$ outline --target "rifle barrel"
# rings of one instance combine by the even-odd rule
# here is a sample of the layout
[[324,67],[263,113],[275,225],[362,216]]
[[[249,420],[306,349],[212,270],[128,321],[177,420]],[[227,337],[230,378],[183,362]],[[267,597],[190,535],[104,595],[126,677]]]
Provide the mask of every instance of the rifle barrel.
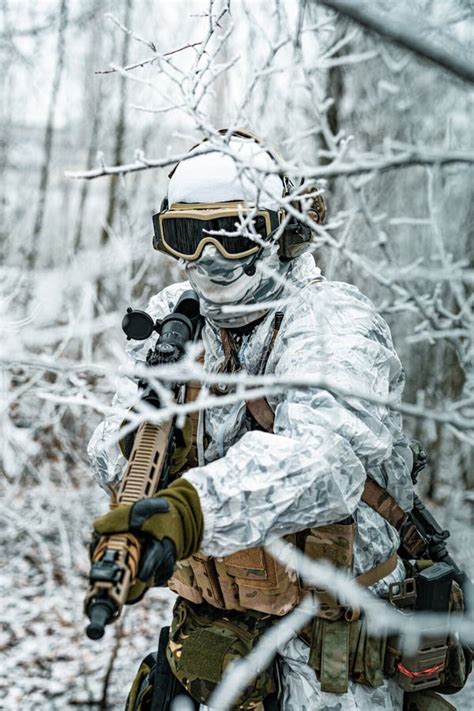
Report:
[[103,637],[106,625],[110,623],[114,615],[115,610],[112,601],[108,599],[102,600],[94,600],[89,606],[87,611],[90,621],[86,628],[86,633],[89,638],[93,640],[97,640]]

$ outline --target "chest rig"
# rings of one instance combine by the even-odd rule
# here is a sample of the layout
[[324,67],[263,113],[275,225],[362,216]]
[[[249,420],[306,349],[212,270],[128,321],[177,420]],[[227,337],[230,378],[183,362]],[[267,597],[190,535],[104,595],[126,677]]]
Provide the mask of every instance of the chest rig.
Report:
[[[178,563],[173,576],[168,582],[169,588],[182,597],[195,604],[207,603],[222,610],[253,611],[278,616],[285,615],[294,608],[309,591],[317,595],[320,603],[319,617],[335,620],[345,615],[358,616],[358,611],[349,611],[338,604],[329,592],[306,584],[294,571],[288,570],[268,554],[262,546],[242,550],[227,556],[213,557],[200,552]],[[286,539],[314,560],[326,560],[336,567],[348,569],[352,567],[356,523],[350,518],[340,522],[303,530],[287,535]],[[368,479],[361,499],[399,530],[406,514],[388,493],[373,480]],[[253,428],[273,433],[274,413],[264,397],[246,402],[247,412]],[[240,368],[238,353],[240,335],[222,328],[220,334],[225,360],[220,372],[237,372]],[[357,578],[359,585],[369,586],[391,573],[397,565],[397,556],[395,552],[389,558]],[[257,374],[263,374],[281,325],[283,313],[277,312],[261,357]],[[193,401],[198,397],[200,385],[190,382],[187,393],[187,402]],[[197,414],[192,415],[194,445],[197,439]],[[226,388],[214,388],[213,395],[226,394]]]

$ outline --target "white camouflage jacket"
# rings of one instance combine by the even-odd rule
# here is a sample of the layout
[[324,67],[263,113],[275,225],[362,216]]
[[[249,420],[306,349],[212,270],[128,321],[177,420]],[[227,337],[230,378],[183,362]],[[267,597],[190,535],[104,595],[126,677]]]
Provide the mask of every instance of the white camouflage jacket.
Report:
[[[353,575],[358,575],[376,566],[397,549],[399,542],[397,531],[360,499],[367,474],[387,489],[406,512],[412,506],[411,452],[402,431],[400,414],[380,402],[389,397],[394,404],[400,400],[405,376],[393,346],[389,329],[370,301],[353,286],[340,282],[318,281],[319,271],[308,253],[295,259],[287,273],[285,305],[272,308],[251,334],[243,338],[239,353],[242,368],[250,374],[255,373],[277,309],[285,314],[265,371],[281,377],[297,376],[303,382],[305,375],[330,382],[332,391],[318,385],[295,385],[267,398],[275,414],[274,433],[252,430],[244,400],[206,410],[201,421],[201,436],[206,435],[207,449],[202,448],[201,464],[184,475],[198,490],[205,524],[202,552],[216,556],[228,555],[240,549],[262,545],[276,536],[338,521],[352,514],[357,524]],[[109,446],[120,425],[121,416],[111,416],[98,426],[88,446],[94,475],[101,485],[120,479],[124,463],[116,444]],[[203,333],[206,372],[218,372],[224,357],[218,329],[207,321]],[[149,301],[148,313],[159,319],[171,311],[188,282],[168,286]],[[125,377],[113,402],[128,407],[136,396],[136,383]],[[151,341],[132,344],[128,350],[132,362],[144,361]],[[383,594],[386,582],[403,578],[402,563],[386,580],[373,587],[375,594]],[[365,394],[379,403],[361,398]]]

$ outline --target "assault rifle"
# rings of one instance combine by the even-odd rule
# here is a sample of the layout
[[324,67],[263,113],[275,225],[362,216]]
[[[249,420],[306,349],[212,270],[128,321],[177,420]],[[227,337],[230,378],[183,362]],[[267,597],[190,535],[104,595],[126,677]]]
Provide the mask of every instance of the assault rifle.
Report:
[[[399,552],[402,557],[407,559],[414,558],[419,558],[431,560],[435,563],[444,563],[450,566],[453,578],[463,591],[465,609],[471,609],[474,604],[474,585],[465,572],[461,569],[449,553],[447,548],[446,541],[450,535],[449,531],[442,528],[415,492],[413,500],[413,508],[408,514],[400,532],[401,544]],[[427,465],[427,455],[419,443],[415,441],[411,444],[414,457],[414,465],[412,471],[412,480],[416,485],[419,472]]]
[[[85,611],[90,620],[85,633],[92,639],[99,639],[103,636],[105,626],[118,618],[125,603],[130,588],[136,580],[142,553],[142,543],[137,537],[129,533],[100,536],[93,550],[88,589],[84,602]],[[144,497],[150,497],[168,485],[171,462],[177,439],[182,436],[174,417],[161,425],[145,422],[140,425],[134,437],[128,464],[119,488],[115,502],[111,504],[111,508],[121,504],[131,504]],[[155,321],[145,312],[129,308],[121,326],[129,339],[146,340],[156,331],[159,335],[155,348],[148,351],[146,362],[148,366],[177,363],[183,356],[187,342],[198,340],[201,328],[198,297],[194,291],[188,290],[182,294],[173,312],[160,321]],[[161,407],[160,398],[146,380],[139,380],[138,385],[142,392],[141,399],[154,407]],[[171,388],[175,402],[180,403],[185,401],[186,385],[176,381]]]

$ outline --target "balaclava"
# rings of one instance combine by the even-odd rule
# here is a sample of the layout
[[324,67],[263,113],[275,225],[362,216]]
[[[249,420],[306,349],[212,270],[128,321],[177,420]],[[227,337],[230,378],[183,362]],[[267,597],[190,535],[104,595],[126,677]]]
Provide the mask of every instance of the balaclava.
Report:
[[[202,315],[219,327],[240,327],[258,319],[267,312],[270,306],[264,304],[278,298],[283,289],[283,280],[290,264],[281,262],[278,256],[278,244],[272,240],[259,256],[254,274],[248,275],[244,270],[254,256],[236,260],[227,259],[212,245],[206,245],[199,259],[194,262],[181,260],[189,281],[200,297]],[[170,180],[168,191],[168,201],[170,205],[177,203],[211,203],[243,200],[260,208],[277,210],[279,206],[278,199],[283,195],[283,184],[281,178],[274,174],[265,175],[240,166],[229,155],[214,152],[189,158],[179,163]],[[254,140],[233,136],[229,143],[229,150],[241,160],[262,170],[275,168],[275,164],[270,155]],[[241,307],[261,303],[262,309],[249,312]]]

